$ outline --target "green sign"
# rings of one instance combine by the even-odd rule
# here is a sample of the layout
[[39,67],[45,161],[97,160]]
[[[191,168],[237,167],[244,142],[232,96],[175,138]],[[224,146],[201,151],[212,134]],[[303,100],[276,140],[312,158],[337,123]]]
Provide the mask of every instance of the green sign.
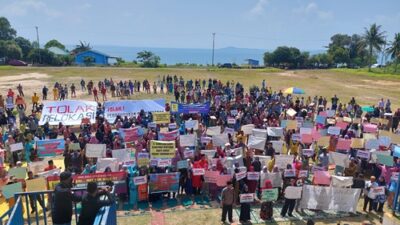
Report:
[[260,198],[264,201],[276,201],[278,198],[278,189],[276,188],[272,188],[274,189],[267,189],[262,191],[262,198]]

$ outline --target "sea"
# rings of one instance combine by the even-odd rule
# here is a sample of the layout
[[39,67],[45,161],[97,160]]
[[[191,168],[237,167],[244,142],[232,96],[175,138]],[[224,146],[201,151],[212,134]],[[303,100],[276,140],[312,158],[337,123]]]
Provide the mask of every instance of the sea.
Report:
[[[161,64],[174,65],[180,63],[185,64],[212,65],[212,49],[188,48],[166,48],[144,47],[131,47],[119,46],[97,45],[92,45],[93,50],[99,51],[114,57],[119,57],[128,62],[131,62],[136,59],[137,53],[145,50],[153,52],[161,58]],[[245,59],[251,59],[258,60],[261,66],[263,63],[263,55],[266,51],[270,51],[272,50],[229,47],[224,48],[219,48],[214,50],[214,64],[233,63],[240,65],[245,64]],[[316,54],[324,51],[322,50],[317,50],[313,51],[310,51],[310,54]],[[67,46],[68,49],[72,49],[74,46]]]

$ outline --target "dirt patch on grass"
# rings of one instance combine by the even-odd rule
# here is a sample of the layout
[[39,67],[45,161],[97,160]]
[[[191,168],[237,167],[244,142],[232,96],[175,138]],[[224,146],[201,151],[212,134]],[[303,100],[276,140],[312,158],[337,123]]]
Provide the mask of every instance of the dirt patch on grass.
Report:
[[279,76],[290,77],[301,78],[303,77],[298,74],[297,73],[296,71],[288,71],[284,72],[277,73],[275,74]]
[[42,88],[44,85],[48,85],[48,81],[51,76],[48,75],[43,73],[27,73],[23,74],[10,76],[1,76],[0,79],[0,89],[1,93],[5,93],[10,88],[14,90],[16,93],[16,88],[20,83],[22,86],[25,94],[30,95],[34,92],[36,92],[40,93]]
[[393,81],[381,80],[360,80],[367,83],[371,85],[375,85],[388,86],[399,86],[400,84],[400,82]]

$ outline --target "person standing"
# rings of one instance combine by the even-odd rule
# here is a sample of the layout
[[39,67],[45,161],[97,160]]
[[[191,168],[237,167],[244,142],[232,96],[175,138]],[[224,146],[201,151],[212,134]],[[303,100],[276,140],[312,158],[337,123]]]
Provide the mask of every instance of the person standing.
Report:
[[[36,210],[36,206],[35,201],[37,201],[42,208],[47,210],[47,208],[45,206],[44,200],[42,196],[40,195],[32,196],[34,195],[29,195],[29,199],[31,208],[31,214],[33,214]],[[28,171],[28,176],[27,180],[31,180],[34,179],[33,173],[32,171]]]
[[[295,207],[296,201],[296,199],[289,199],[285,197],[285,200],[284,205],[281,211],[281,216],[284,217],[286,216],[286,212],[287,213],[289,217],[293,217],[292,213]],[[296,184],[295,179],[291,179],[290,182],[290,186],[296,186]]]
[[43,94],[42,100],[47,100],[48,90],[49,90],[45,85],[42,89],[42,96]]
[[226,216],[228,213],[228,218],[230,223],[233,223],[232,212],[235,200],[234,195],[234,189],[232,183],[232,181],[228,181],[227,184],[227,185],[222,191],[221,196],[222,216],[221,220],[224,224],[226,220]]
[[[110,194],[109,189],[105,189],[99,190],[98,189],[97,183],[93,182],[89,182],[87,186],[87,194],[83,195],[82,200],[82,206],[81,213],[79,217],[78,225],[82,225],[93,224],[97,214],[102,207],[104,206],[108,206],[110,205],[115,201],[112,195]],[[107,197],[107,199],[100,199],[100,197],[104,195],[108,196]]]
[[376,178],[375,176],[371,176],[369,181],[366,182],[364,192],[364,202],[363,211],[365,212],[367,208],[368,204],[369,206],[368,211],[371,212],[374,207],[373,208],[374,204],[373,203],[376,197],[376,196],[373,191],[373,187],[374,188],[379,186],[377,182],[376,183]]
[[55,188],[52,199],[52,220],[54,225],[71,225],[72,215],[72,206],[73,206],[72,202],[81,202],[81,197],[77,196],[71,191],[72,185],[72,177],[70,172],[62,172],[60,175],[60,183],[55,186]]

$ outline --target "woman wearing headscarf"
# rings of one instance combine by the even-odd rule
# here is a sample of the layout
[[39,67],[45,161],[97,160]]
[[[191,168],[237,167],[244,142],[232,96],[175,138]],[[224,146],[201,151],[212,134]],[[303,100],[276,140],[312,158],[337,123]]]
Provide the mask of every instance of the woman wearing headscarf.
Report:
[[[246,184],[247,184],[249,194],[250,193],[255,193],[257,187],[258,181],[259,180],[247,180]],[[248,173],[249,172],[255,172],[254,168],[255,167],[251,166],[250,165]]]
[[[249,202],[241,202],[240,205],[240,212],[239,221],[243,224],[247,223],[251,218],[250,211],[251,213],[251,207]],[[241,191],[241,194],[245,194],[249,193],[248,187],[247,185],[243,185],[243,187]]]
[[[271,220],[273,215],[273,202],[271,201],[265,201],[263,202],[262,202],[260,210],[260,218],[264,220]],[[273,189],[271,180],[265,180],[264,185],[265,186],[261,189],[264,190],[268,190]]]
[[381,176],[380,178],[379,176],[378,183],[377,181],[379,187],[384,187],[385,192],[383,194],[377,195],[375,199],[374,200],[374,208],[376,212],[383,212],[383,207],[385,202],[387,198],[386,193],[386,184],[385,180],[383,176]]

